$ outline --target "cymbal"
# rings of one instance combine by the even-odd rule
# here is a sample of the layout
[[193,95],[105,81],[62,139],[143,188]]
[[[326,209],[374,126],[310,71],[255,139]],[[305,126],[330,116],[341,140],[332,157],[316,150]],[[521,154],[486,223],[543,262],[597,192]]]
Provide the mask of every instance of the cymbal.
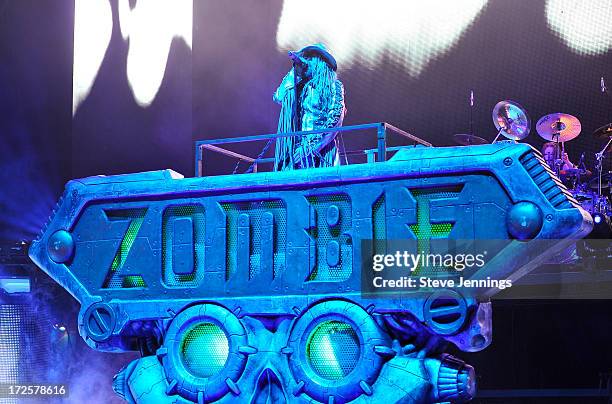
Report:
[[[602,175],[602,182],[601,186],[603,190],[610,187],[612,182],[612,172],[609,172]],[[597,176],[590,180],[588,184],[591,189],[598,189],[599,185],[599,177]]]
[[526,138],[530,131],[531,122],[524,108],[514,101],[508,100],[504,100],[497,103],[493,109],[492,116],[495,127],[499,130],[502,135],[509,139],[516,140],[520,140]]
[[606,139],[610,137],[612,137],[612,123],[609,123],[597,129],[593,132],[593,136],[596,137]]
[[474,145],[486,144],[490,143],[486,140],[480,137],[470,134],[455,134],[454,133],[453,138],[457,144],[463,145],[465,146]]
[[536,129],[540,137],[548,141],[565,142],[576,138],[581,133],[581,125],[579,120],[575,117],[571,115],[562,113],[554,113],[543,116],[539,119],[536,125]]

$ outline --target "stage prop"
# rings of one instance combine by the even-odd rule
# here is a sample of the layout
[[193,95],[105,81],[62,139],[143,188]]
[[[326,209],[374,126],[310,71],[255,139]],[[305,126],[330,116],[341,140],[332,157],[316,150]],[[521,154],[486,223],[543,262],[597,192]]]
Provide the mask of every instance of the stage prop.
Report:
[[[504,248],[488,259],[486,266],[462,275],[471,279],[491,277],[515,280],[592,230],[592,220],[531,146],[510,141],[481,145],[435,148],[423,144],[387,149],[384,124],[371,124],[377,131],[376,159],[370,158],[368,163],[287,171],[186,178],[171,170],[111,176],[98,176],[69,181],[50,221],[30,247],[30,257],[80,302],[79,324],[81,337],[94,349],[112,352],[140,350],[144,357],[131,363],[116,376],[114,389],[129,402],[233,403],[284,402],[362,403],[379,402],[466,402],[476,395],[474,368],[442,351],[448,343],[465,352],[481,351],[491,343],[491,306],[487,299],[499,290],[489,289],[474,297],[454,289],[405,291],[399,296],[366,295],[362,282],[363,274],[369,270],[361,256],[393,240],[470,239],[507,241]],[[207,141],[209,151],[233,140]],[[557,240],[542,250],[540,240]]]

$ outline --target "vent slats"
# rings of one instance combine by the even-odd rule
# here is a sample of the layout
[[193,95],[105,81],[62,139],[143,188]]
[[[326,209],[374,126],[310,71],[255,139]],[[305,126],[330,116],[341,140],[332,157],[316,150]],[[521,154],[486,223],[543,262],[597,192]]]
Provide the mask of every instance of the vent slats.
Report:
[[540,185],[541,184],[538,184],[540,188],[545,195],[547,195],[550,193],[554,193],[555,191],[556,185],[555,183],[551,181],[548,181],[544,183]]
[[556,208],[560,209],[578,207],[578,203],[572,196],[567,189],[553,174],[551,170],[547,168],[543,160],[532,152],[528,152],[519,159],[530,176],[542,192],[548,201]]

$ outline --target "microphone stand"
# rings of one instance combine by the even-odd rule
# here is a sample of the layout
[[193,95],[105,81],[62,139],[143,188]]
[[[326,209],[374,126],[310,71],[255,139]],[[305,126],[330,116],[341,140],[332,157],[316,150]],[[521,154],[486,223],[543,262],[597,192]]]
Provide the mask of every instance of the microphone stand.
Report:
[[[294,101],[292,107],[292,131],[301,131],[301,120],[299,115],[300,93],[298,86],[301,82],[301,77],[298,77],[298,71],[302,71],[295,61],[293,62],[294,78]],[[289,151],[289,163],[292,169],[295,168],[295,164],[294,155],[296,143],[301,144],[301,136],[298,143],[293,135],[290,140],[291,147]]]
[[[610,136],[608,141],[604,147],[600,152],[595,154],[595,157],[597,162],[596,167],[598,171],[598,193],[601,197],[602,191],[602,182],[603,160],[603,156],[605,152],[612,142],[612,136]],[[612,98],[612,94],[607,89],[603,75],[600,82],[601,88],[602,93],[607,96]]]
[[595,156],[597,163],[596,167],[598,171],[598,193],[601,197],[602,191],[602,180],[603,160],[603,156],[605,152],[612,142],[612,137],[610,137],[608,141],[604,147],[600,152],[595,154]]
[[474,99],[474,95],[473,90],[471,90],[470,95],[470,135],[474,136],[473,125],[473,119]]

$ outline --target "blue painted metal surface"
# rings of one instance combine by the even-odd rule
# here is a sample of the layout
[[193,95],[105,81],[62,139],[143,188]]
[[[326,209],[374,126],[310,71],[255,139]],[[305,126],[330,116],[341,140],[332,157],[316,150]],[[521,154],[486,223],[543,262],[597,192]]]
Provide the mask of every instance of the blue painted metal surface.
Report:
[[[397,152],[389,161],[318,169],[185,179],[170,170],[146,173],[92,177],[69,182],[51,220],[29,251],[32,259],[82,303],[79,321],[81,335],[94,349],[112,351],[140,349],[157,355],[144,358],[118,374],[117,389],[129,400],[140,402],[164,402],[172,397],[195,402],[259,402],[273,398],[281,401],[372,402],[389,397],[417,402],[464,401],[474,395],[473,368],[451,357],[426,358],[411,354],[400,336],[410,332],[435,340],[450,342],[465,352],[484,349],[491,341],[490,304],[454,291],[406,293],[394,298],[364,297],[361,290],[362,259],[362,248],[373,240],[392,240],[437,237],[456,239],[558,239],[558,246],[537,252],[532,244],[515,240],[472,277],[519,278],[557,250],[589,232],[593,222],[543,163],[539,153],[527,145],[502,142],[494,145],[441,148],[408,148]],[[331,341],[339,337],[343,347],[356,340],[354,353],[330,347],[344,376],[335,381],[322,377],[307,346],[325,321]],[[201,363],[220,359],[190,347],[213,340],[228,348],[223,370],[203,378],[183,367],[187,352],[202,352]],[[74,245],[54,254],[58,231],[63,242]],[[450,298],[455,302],[442,313],[436,299]],[[405,316],[403,324],[386,321],[396,315]],[[527,221],[519,213],[525,211],[536,216]],[[442,315],[455,315],[450,323]]]

